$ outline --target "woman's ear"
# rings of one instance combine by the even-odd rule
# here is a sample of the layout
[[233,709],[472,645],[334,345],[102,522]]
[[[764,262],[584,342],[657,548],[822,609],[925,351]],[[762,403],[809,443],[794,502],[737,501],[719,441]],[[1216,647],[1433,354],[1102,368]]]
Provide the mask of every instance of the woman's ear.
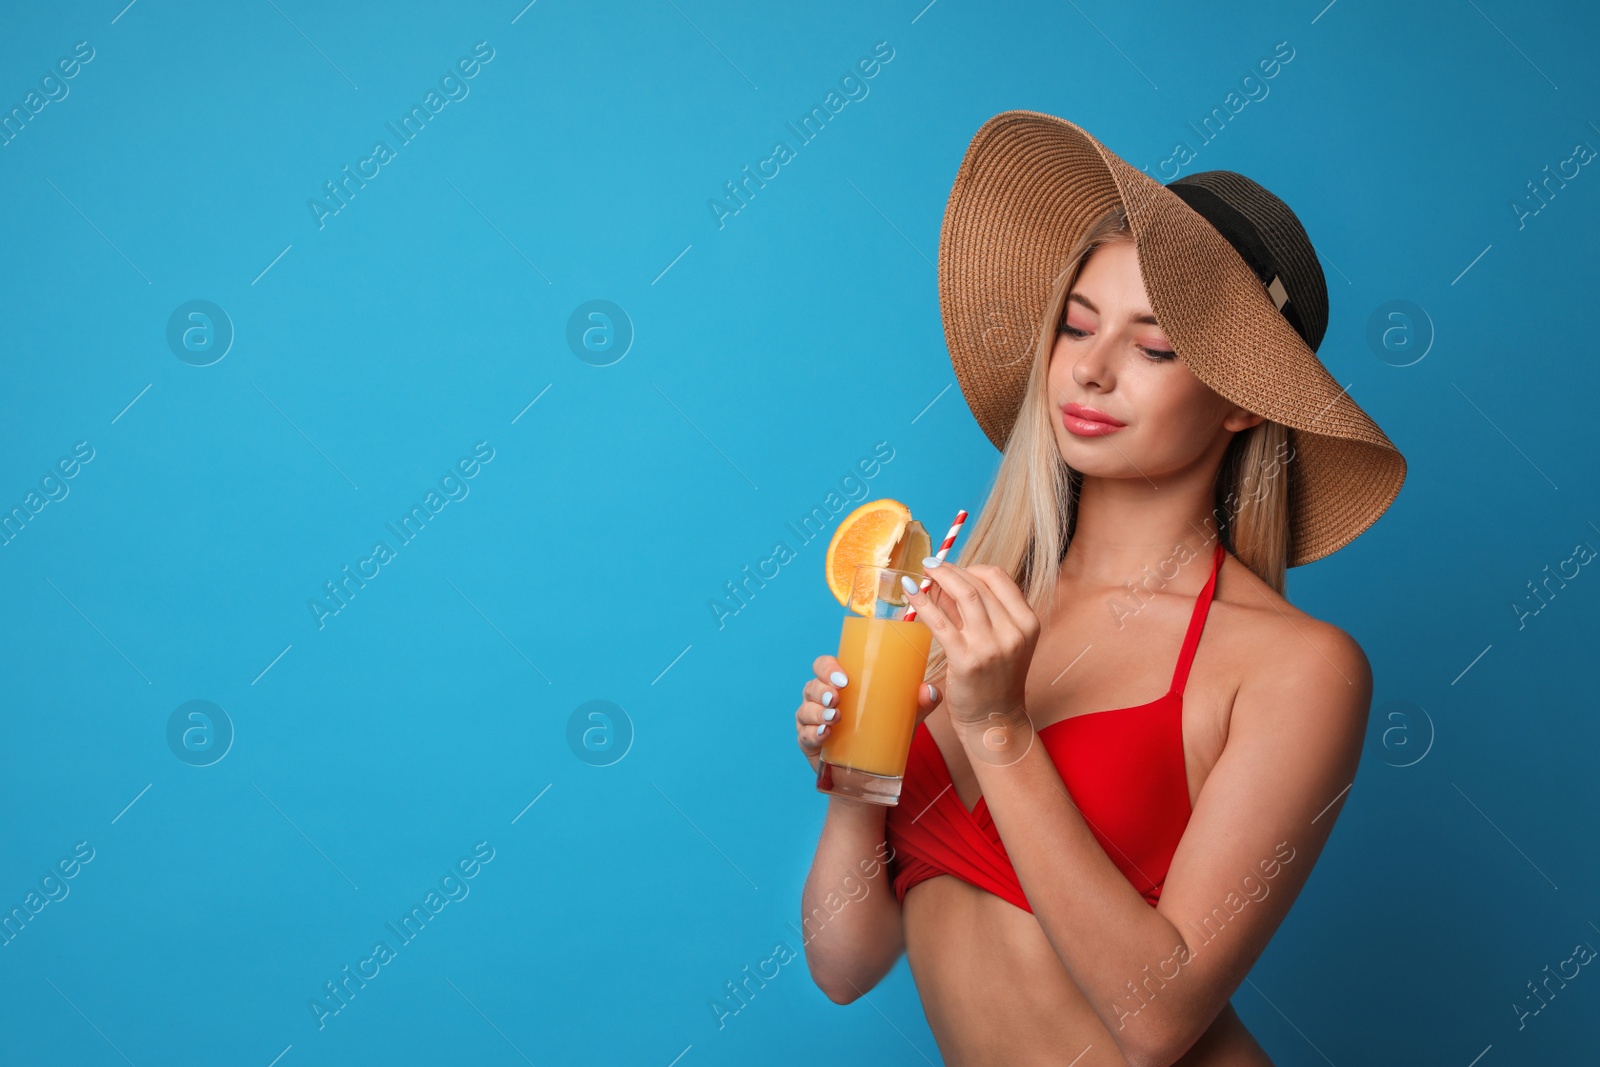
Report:
[[1225,418],[1223,426],[1230,431],[1237,432],[1253,428],[1266,421],[1265,416],[1250,412],[1241,407],[1234,406]]

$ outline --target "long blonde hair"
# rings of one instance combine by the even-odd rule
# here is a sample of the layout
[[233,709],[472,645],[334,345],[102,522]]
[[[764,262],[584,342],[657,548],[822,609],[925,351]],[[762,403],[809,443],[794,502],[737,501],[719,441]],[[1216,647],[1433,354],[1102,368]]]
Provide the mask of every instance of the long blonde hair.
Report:
[[[1123,208],[1115,206],[1088,228],[1054,281],[1035,340],[1033,359],[1019,410],[1005,447],[992,487],[957,556],[958,565],[990,564],[1010,574],[1041,621],[1050,614],[1061,563],[1073,534],[1082,475],[1064,462],[1055,439],[1047,383],[1049,363],[1067,296],[1093,251],[1109,242],[1134,240]],[[1235,435],[1220,462],[1214,493],[1213,522],[1227,549],[1281,595],[1290,549],[1290,463],[1288,427],[1269,419]],[[938,683],[946,670],[946,654],[935,640],[925,679]]]

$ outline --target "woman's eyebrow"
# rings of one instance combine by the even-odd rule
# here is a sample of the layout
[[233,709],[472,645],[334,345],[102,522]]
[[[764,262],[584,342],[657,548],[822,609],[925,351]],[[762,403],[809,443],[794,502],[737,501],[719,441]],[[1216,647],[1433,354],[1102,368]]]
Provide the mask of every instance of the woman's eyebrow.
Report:
[[[1099,310],[1089,299],[1075,290],[1067,298],[1069,303],[1076,302],[1082,305],[1090,311],[1096,314],[1100,314]],[[1141,324],[1147,324],[1159,327],[1159,322],[1153,314],[1141,314],[1133,317],[1133,322]]]

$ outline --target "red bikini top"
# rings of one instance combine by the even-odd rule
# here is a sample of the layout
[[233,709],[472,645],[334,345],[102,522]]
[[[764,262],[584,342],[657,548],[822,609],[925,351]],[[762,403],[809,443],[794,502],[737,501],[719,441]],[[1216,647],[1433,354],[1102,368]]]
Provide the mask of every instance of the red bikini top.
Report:
[[[1191,815],[1182,731],[1183,691],[1212,597],[1225,550],[1220,541],[1215,548],[1213,569],[1196,602],[1168,692],[1145,705],[1070,716],[1037,730],[1037,739],[1044,744],[1069,793],[1104,851],[1153,908],[1157,903],[1174,854]],[[971,812],[959,800],[940,749],[923,721],[914,732],[898,805],[888,809],[885,835],[894,855],[890,863],[895,893],[902,903],[910,887],[938,874],[950,874],[1032,912],[981,795]]]

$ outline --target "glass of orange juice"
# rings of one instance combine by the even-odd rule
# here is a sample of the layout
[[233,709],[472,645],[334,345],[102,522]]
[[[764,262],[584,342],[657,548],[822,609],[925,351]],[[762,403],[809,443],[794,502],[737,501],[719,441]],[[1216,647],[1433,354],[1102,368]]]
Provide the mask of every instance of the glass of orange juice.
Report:
[[[919,687],[923,681],[933,633],[924,621],[903,619],[909,607],[901,580],[904,575],[919,583],[923,574],[868,564],[856,567],[850,604],[844,617],[837,658],[849,682],[839,690],[838,714],[822,743],[817,783],[819,791],[886,806],[897,805],[916,720]],[[867,607],[871,590],[870,615],[859,612]]]

